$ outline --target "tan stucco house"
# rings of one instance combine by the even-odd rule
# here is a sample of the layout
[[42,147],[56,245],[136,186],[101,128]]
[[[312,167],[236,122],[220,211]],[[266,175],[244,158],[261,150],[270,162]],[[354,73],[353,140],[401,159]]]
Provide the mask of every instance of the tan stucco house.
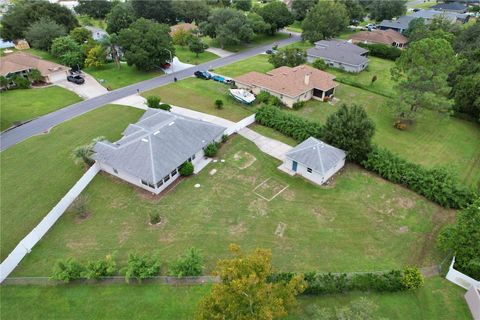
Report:
[[15,52],[2,57],[0,64],[0,75],[8,78],[9,76],[18,75],[22,76],[27,74],[33,69],[37,69],[43,77],[45,82],[53,83],[67,79],[68,67],[54,63],[29,54],[24,52]]
[[301,65],[296,67],[290,67],[284,66],[270,71],[265,74],[257,72],[250,72],[235,78],[234,80],[238,88],[247,90],[256,94],[265,91],[277,97],[287,106],[291,108],[295,102],[306,101],[312,99],[324,100],[333,96],[338,85],[334,80],[335,76],[326,72],[316,69],[307,65]]

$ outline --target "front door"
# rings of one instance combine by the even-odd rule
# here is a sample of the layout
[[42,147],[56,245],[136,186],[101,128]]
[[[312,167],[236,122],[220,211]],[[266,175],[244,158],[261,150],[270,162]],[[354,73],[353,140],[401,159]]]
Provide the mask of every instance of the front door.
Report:
[[297,170],[297,162],[296,161],[292,161],[292,171],[296,172]]

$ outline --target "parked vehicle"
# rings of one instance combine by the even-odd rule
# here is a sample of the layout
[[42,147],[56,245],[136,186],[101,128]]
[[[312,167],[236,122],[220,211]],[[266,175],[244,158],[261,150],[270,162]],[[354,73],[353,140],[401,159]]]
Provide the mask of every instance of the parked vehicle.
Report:
[[225,80],[225,78],[221,76],[217,75],[214,75],[212,78],[212,80],[219,82],[226,83]]
[[71,75],[67,76],[67,81],[77,84],[83,84],[85,81],[83,77],[81,75],[77,74],[75,75]]
[[195,71],[194,74],[196,77],[203,79],[208,80],[212,78],[212,76],[209,72],[205,71]]
[[166,64],[162,64],[161,67],[163,69],[167,69],[171,67],[171,64],[169,63],[164,63]]
[[242,89],[230,89],[229,91],[232,96],[233,97],[241,103],[250,104],[255,101],[255,96],[251,93],[246,90]]
[[266,53],[269,54],[276,54],[278,51],[272,48],[273,49],[270,49],[266,50]]

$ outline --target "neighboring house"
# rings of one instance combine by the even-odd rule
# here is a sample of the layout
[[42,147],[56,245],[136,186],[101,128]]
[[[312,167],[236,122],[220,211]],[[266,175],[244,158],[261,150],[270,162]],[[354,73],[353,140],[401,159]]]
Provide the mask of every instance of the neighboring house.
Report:
[[421,10],[411,14],[410,16],[414,18],[421,18],[425,19],[426,23],[430,23],[430,21],[437,17],[442,17],[452,23],[464,24],[464,23],[468,22],[470,16],[466,14],[439,11],[435,10]]
[[85,26],[84,28],[90,31],[92,35],[93,40],[98,41],[99,41],[105,37],[108,36],[108,33],[104,30],[103,29],[92,26]]
[[219,141],[226,128],[210,123],[177,115],[163,110],[148,109],[137,123],[129,125],[123,133],[123,137],[113,144],[107,141],[102,141],[95,144],[93,157],[100,165],[101,169],[119,178],[153,193],[158,194],[179,177],[179,170],[183,163],[191,161],[194,166],[202,161],[204,157],[204,148],[212,142]]
[[335,76],[326,72],[316,69],[307,65],[301,65],[293,68],[285,66],[270,71],[265,74],[253,71],[233,79],[239,89],[245,89],[259,95],[260,91],[265,91],[277,97],[287,106],[291,108],[297,102],[310,100],[312,98],[320,100],[324,100],[333,96],[335,92],[335,87],[339,85],[334,81]]
[[415,19],[415,18],[410,15],[408,16],[401,16],[396,19],[388,20],[383,20],[377,27],[381,30],[386,30],[390,29],[398,32],[401,33],[405,32],[409,27],[410,22]]
[[15,52],[2,57],[0,64],[0,75],[7,77],[10,77],[14,75],[19,75],[24,76],[33,69],[37,69],[44,78],[45,83],[46,82],[52,83],[64,80],[66,79],[68,72],[68,68],[62,65],[57,64],[23,52]]
[[2,39],[0,39],[0,49],[14,48],[15,46],[15,44],[13,42],[4,40]]
[[350,72],[360,72],[366,68],[368,64],[368,60],[367,56],[368,50],[355,45],[350,42],[342,40],[322,40],[315,43],[315,47],[307,50],[307,59],[309,62],[313,62],[317,59],[323,59],[327,65]]
[[346,155],[345,151],[334,147],[312,137],[311,137],[295,147],[286,154],[284,162],[282,166],[289,171],[292,171],[317,184],[321,185],[327,181],[344,166]]
[[396,31],[391,29],[381,30],[366,31],[360,32],[353,34],[350,38],[354,44],[359,42],[364,43],[383,44],[400,48],[404,48],[408,42],[408,38]]
[[446,3],[439,3],[429,8],[430,9],[440,11],[450,12],[459,13],[465,13],[469,10],[466,4],[457,2],[448,2]]
[[180,23],[170,27],[170,35],[172,35],[177,31],[180,29],[182,29],[186,31],[191,31],[198,28],[197,27],[197,26],[193,24],[189,23]]

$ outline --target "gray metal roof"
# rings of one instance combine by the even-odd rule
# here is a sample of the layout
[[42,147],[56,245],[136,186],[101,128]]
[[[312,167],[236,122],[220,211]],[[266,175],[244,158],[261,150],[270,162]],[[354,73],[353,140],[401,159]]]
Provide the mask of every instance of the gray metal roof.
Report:
[[411,14],[410,16],[416,18],[422,18],[426,20],[430,20],[438,16],[440,16],[452,22],[456,22],[458,20],[456,19],[463,21],[468,19],[468,15],[464,14],[457,13],[451,12],[446,12],[434,10],[421,10]]
[[368,50],[353,44],[351,42],[340,40],[322,40],[315,43],[315,47],[307,50],[307,55],[313,57],[331,60],[342,63],[356,66],[361,65],[368,62],[368,58],[362,55],[368,52]]
[[312,137],[310,137],[294,148],[286,154],[286,157],[312,169],[317,172],[324,174],[336,165],[341,160],[345,159],[346,155],[345,151],[332,146]]
[[384,28],[388,28],[405,30],[408,29],[409,25],[410,22],[416,18],[411,15],[409,16],[402,16],[398,18],[395,20],[383,20],[379,25],[379,27]]
[[127,127],[121,139],[114,143],[102,141],[95,144],[93,159],[138,178],[154,184],[166,176],[190,157],[215,140],[224,132],[226,128],[210,123],[178,115],[162,110],[148,109],[138,122]]

